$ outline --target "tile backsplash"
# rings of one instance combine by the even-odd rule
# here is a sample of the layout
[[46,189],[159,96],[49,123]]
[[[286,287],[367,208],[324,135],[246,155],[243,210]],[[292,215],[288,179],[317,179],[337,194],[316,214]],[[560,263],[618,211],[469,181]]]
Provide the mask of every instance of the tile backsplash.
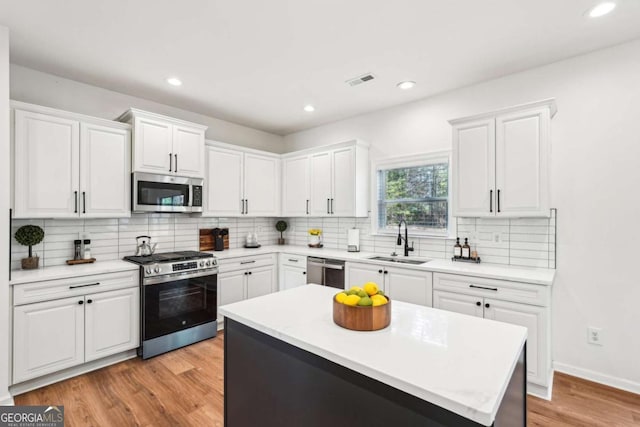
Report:
[[34,254],[40,255],[40,266],[47,267],[64,264],[66,260],[73,258],[73,240],[81,238],[81,233],[88,233],[91,241],[91,255],[102,260],[122,259],[125,255],[135,255],[136,236],[145,235],[151,236],[152,243],[158,242],[157,251],[164,252],[176,250],[199,250],[199,228],[228,227],[230,234],[230,248],[242,247],[247,232],[257,232],[260,244],[276,244],[279,234],[275,229],[276,218],[203,218],[172,214],[134,214],[130,218],[112,219],[17,219],[12,221],[11,266],[12,270],[21,269],[20,260],[28,255],[28,247],[20,245],[13,236],[18,228],[27,224],[39,225],[45,232],[45,239],[33,248]]
[[[19,227],[26,224],[40,225],[45,231],[44,241],[34,247],[34,252],[40,256],[40,265],[45,267],[64,264],[66,260],[73,258],[73,240],[80,238],[80,233],[88,233],[91,240],[91,251],[93,256],[102,260],[118,259],[135,253],[136,236],[148,235],[158,244],[157,251],[164,252],[175,250],[197,250],[199,246],[199,228],[228,227],[230,232],[230,248],[242,247],[247,232],[256,232],[262,245],[276,244],[280,233],[275,230],[276,218],[206,218],[172,214],[134,214],[130,218],[112,219],[81,219],[63,220],[21,219],[12,221],[11,269],[20,269],[20,260],[27,256],[28,248],[17,243],[13,236]],[[469,238],[472,250],[476,250],[484,263],[547,268],[556,268],[555,251],[556,213],[553,209],[551,218],[528,218],[506,219],[482,218],[456,218],[457,234],[463,243],[465,237]],[[329,218],[287,218],[288,228],[284,235],[287,244],[306,246],[308,242],[307,229],[312,228],[323,229],[323,243],[326,248],[347,250],[347,230],[354,227],[360,228],[360,250],[387,255],[393,252],[401,253],[402,247],[396,245],[396,236],[373,234],[370,218],[335,217]],[[412,255],[435,259],[451,258],[455,239],[431,238],[410,238],[414,243],[415,251]]]
[[[522,218],[512,219],[456,218],[457,234],[463,243],[465,237],[469,239],[472,250],[476,250],[484,263],[543,268],[556,268],[555,253],[556,211],[552,210],[551,218]],[[288,244],[307,245],[307,231],[310,227],[323,229],[323,245],[327,248],[347,250],[347,229],[355,227],[360,229],[360,250],[388,255],[394,252],[402,254],[402,247],[396,245],[396,236],[378,235],[371,232],[371,220],[367,218],[340,218],[292,218],[288,220],[289,228],[285,234]],[[446,259],[452,256],[455,239],[431,238],[408,238],[414,242],[415,252],[411,255],[435,259]]]

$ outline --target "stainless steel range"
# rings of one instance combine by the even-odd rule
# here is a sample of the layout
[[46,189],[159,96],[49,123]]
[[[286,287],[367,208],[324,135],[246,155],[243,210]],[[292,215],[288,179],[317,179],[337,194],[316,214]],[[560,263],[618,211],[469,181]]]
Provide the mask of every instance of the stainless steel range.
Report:
[[218,270],[217,261],[212,254],[193,251],[154,254],[147,256],[127,256],[123,259],[140,265],[141,273],[141,343],[138,354],[145,359],[215,336],[217,332],[217,276]]

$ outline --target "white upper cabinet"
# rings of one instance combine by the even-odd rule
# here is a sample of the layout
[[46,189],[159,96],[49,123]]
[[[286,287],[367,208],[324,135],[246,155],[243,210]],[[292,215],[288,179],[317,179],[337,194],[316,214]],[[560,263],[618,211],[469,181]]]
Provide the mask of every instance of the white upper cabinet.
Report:
[[290,153],[283,156],[283,216],[348,216],[367,217],[369,209],[369,154],[368,145],[360,141],[350,141],[345,143],[337,144],[319,149]]
[[14,160],[13,164],[14,186],[14,217],[19,218],[30,218],[125,217],[130,216],[130,127],[124,124],[22,103],[14,102]]
[[240,150],[231,145],[217,142],[209,142],[206,147],[206,156],[205,204],[203,216],[279,216],[280,210],[280,161],[278,155],[254,150]]
[[82,208],[81,215],[91,217],[117,217],[130,216],[130,152],[131,148],[130,139],[130,134],[128,130],[92,124],[81,123],[80,170],[80,204]]
[[208,127],[136,109],[130,109],[118,118],[119,121],[130,123],[133,127],[133,171],[162,174],[171,174],[189,177],[204,178],[204,152],[205,132]]
[[286,215],[297,216],[303,216],[309,214],[310,205],[309,207],[310,198],[309,194],[310,162],[309,156],[304,155],[299,157],[285,158],[282,163],[283,171],[283,179],[282,192],[283,204],[282,208]]
[[14,203],[15,217],[28,217],[32,218],[47,217],[65,218],[66,217],[78,217],[79,166],[79,121],[33,112],[16,110],[14,134],[15,150],[14,172],[15,186]]
[[550,121],[556,110],[554,100],[547,100],[469,118],[458,119],[451,121],[453,128],[453,215],[465,217],[548,217],[550,213],[549,192]]

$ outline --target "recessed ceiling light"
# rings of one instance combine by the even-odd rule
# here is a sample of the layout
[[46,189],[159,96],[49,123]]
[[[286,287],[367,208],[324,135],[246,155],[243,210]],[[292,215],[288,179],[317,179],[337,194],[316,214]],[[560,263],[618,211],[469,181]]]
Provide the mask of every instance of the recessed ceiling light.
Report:
[[179,79],[175,77],[170,77],[172,78],[167,78],[167,83],[174,86],[180,86],[182,85],[182,81]]
[[399,89],[406,90],[413,88],[416,84],[416,82],[412,81],[404,81],[399,83],[398,82],[397,86]]
[[604,2],[597,5],[588,11],[588,16],[592,18],[600,17],[605,15],[609,13],[615,9],[616,5],[614,2]]
[[313,105],[307,104],[309,105],[305,105],[303,109],[307,112],[313,112],[315,111],[315,107]]

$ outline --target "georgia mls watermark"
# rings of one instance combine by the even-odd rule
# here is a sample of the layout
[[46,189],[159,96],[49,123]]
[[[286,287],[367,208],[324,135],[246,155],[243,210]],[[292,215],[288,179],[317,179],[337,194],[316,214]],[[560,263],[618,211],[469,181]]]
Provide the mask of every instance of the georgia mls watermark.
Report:
[[64,427],[64,406],[60,405],[58,406],[0,406],[0,427]]

